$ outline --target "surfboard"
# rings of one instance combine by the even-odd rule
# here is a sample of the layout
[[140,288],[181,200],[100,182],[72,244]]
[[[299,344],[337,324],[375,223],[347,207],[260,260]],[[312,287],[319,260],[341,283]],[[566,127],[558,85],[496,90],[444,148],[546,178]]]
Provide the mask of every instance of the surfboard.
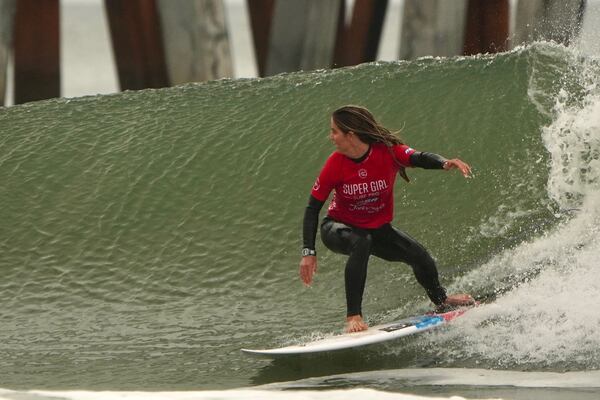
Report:
[[271,358],[296,355],[326,352],[359,347],[392,340],[402,337],[411,335],[427,331],[445,324],[464,314],[470,308],[462,308],[442,313],[432,313],[415,316],[371,327],[367,330],[359,332],[334,335],[321,339],[307,343],[277,348],[267,349],[241,349],[244,353]]

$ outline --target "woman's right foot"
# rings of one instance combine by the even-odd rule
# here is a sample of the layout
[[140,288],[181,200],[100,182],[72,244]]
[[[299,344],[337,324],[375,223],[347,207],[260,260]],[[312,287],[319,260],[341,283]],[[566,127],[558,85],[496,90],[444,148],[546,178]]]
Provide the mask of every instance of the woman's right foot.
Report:
[[368,325],[364,322],[361,315],[353,315],[355,316],[351,316],[347,317],[347,322],[346,331],[347,333],[351,333],[363,331],[368,329]]

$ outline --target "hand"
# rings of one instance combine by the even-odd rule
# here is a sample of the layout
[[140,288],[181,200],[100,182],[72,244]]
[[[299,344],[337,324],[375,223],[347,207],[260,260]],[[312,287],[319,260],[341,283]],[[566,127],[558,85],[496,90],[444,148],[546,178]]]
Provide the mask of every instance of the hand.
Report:
[[459,169],[465,178],[468,178],[472,176],[471,173],[471,167],[466,163],[459,159],[450,159],[445,162],[443,166],[444,170],[449,170],[454,168]]
[[309,286],[312,284],[313,276],[317,270],[317,260],[316,256],[305,256],[301,258],[299,273],[301,279],[305,286]]

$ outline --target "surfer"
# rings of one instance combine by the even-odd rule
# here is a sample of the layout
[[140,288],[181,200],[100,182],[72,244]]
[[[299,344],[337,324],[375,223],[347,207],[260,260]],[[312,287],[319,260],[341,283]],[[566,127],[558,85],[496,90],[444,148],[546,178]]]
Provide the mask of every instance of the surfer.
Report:
[[418,283],[422,285],[431,301],[439,308],[474,304],[473,298],[467,294],[448,295],[438,279],[436,263],[426,249],[413,238],[391,225],[393,217],[393,190],[396,174],[409,181],[405,168],[410,167],[451,170],[456,168],[467,178],[471,173],[470,166],[459,159],[448,159],[433,153],[416,151],[403,143],[400,138],[376,121],[370,111],[360,106],[344,106],[333,112],[329,137],[336,149],[329,157],[314,184],[304,216],[302,258],[300,264],[300,278],[306,286],[310,285],[317,270],[315,241],[320,211],[332,190],[334,194],[320,228],[322,241],[329,250],[348,256],[345,268],[345,285],[347,308],[347,332],[358,332],[368,328],[362,316],[362,299],[366,280],[369,257],[373,255],[388,261],[404,262],[412,267]]

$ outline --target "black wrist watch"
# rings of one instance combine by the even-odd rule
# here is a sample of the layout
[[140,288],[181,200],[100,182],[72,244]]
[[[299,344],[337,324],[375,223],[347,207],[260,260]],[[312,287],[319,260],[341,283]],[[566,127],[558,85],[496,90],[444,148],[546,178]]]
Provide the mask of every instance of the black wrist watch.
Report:
[[302,257],[309,256],[316,256],[316,252],[314,249],[304,248],[301,251],[301,253]]

